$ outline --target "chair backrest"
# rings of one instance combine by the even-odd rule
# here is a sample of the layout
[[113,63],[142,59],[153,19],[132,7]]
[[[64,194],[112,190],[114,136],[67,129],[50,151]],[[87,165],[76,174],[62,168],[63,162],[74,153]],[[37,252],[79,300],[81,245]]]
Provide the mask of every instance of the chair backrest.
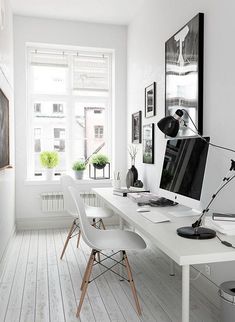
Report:
[[71,176],[67,175],[63,175],[62,177],[61,175],[60,181],[62,188],[64,199],[64,207],[67,212],[74,216],[77,213],[76,208],[72,199],[70,193],[68,189],[70,186],[74,186],[74,180]]
[[80,194],[74,186],[70,186],[68,189],[72,198],[74,202],[75,208],[76,206],[77,216],[79,217],[79,221],[81,232],[83,239],[88,246],[94,249],[96,249],[95,240],[100,237],[99,236],[101,232],[100,230],[96,229],[92,226],[91,225],[87,217],[84,203],[80,195]]

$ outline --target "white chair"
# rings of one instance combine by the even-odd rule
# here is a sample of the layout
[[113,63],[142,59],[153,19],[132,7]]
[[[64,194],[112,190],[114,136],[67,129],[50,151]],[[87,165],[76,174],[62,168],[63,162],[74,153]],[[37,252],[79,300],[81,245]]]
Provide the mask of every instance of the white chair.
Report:
[[[69,187],[69,190],[76,206],[78,217],[79,215],[81,233],[85,243],[92,248],[91,254],[84,274],[81,289],[82,291],[76,315],[78,318],[79,316],[88,285],[92,280],[90,281],[91,274],[93,265],[100,264],[107,269],[102,274],[109,270],[120,276],[117,272],[113,271],[113,267],[118,264],[125,266],[128,278],[122,277],[130,283],[131,288],[137,309],[138,314],[141,315],[141,310],[137,295],[137,294],[126,252],[126,250],[141,250],[146,248],[146,243],[139,235],[131,231],[115,230],[98,230],[91,226],[87,218],[85,206],[78,192],[73,187]],[[106,257],[101,261],[96,259],[96,255],[100,255],[101,251],[113,251],[112,255],[108,256],[102,252],[102,255]],[[110,267],[108,267],[102,263],[107,259],[112,259],[115,263]],[[112,258],[115,255],[120,252],[122,253],[122,258],[120,262]]]
[[[78,236],[77,241],[77,247],[79,246],[80,234],[80,229],[78,216],[77,211],[69,192],[68,189],[69,186],[72,186],[76,188],[76,184],[74,179],[71,176],[67,175],[63,175],[60,180],[62,187],[64,199],[64,203],[65,209],[69,214],[73,216],[74,219],[71,227],[68,233],[61,255],[60,259],[62,259],[68,244],[69,240],[73,237],[77,235]],[[102,226],[103,230],[105,227],[103,220],[105,218],[111,217],[113,214],[112,210],[109,209],[104,207],[95,207],[87,205],[85,205],[86,213],[89,219],[90,218],[91,218],[95,227],[99,228]],[[76,233],[74,232],[77,231]]]

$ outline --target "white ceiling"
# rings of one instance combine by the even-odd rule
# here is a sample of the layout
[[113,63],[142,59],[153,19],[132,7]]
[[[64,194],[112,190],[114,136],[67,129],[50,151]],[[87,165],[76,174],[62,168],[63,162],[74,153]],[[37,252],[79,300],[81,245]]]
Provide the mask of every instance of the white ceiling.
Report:
[[91,22],[106,23],[126,25],[129,23],[144,3],[144,0],[11,0],[12,9],[14,14],[38,17],[72,20]]

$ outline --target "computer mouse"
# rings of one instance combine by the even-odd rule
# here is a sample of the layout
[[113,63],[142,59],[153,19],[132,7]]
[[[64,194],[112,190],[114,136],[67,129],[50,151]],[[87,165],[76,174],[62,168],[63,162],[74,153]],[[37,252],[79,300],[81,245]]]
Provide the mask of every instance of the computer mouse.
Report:
[[150,207],[146,206],[144,206],[139,208],[138,207],[137,212],[150,212]]

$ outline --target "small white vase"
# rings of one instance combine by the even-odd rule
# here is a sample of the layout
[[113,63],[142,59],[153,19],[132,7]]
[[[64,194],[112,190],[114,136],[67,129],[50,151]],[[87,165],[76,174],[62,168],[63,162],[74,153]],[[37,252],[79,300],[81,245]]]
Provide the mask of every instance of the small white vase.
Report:
[[85,170],[81,170],[79,171],[74,171],[75,175],[75,178],[78,180],[82,180],[83,179],[84,171]]
[[54,174],[54,169],[52,168],[46,168],[45,171],[45,176],[46,180],[50,181],[53,180]]

